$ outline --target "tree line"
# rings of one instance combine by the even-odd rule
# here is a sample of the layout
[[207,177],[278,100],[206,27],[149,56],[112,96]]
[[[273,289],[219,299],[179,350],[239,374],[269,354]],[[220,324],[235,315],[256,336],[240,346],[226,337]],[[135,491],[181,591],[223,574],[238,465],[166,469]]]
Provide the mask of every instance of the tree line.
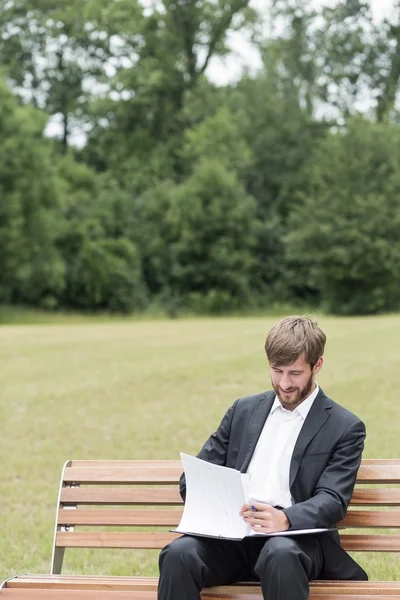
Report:
[[[400,309],[400,129],[397,104],[400,72],[400,3],[394,7],[393,17],[377,24],[367,1],[343,0],[317,10],[304,0],[276,0],[265,15],[256,14],[247,0],[164,0],[151,9],[134,0],[0,0],[0,298],[0,302],[58,309],[140,311],[156,305],[174,315],[181,310],[212,313],[267,307],[274,303],[302,303],[339,314],[369,314]],[[255,74],[244,71],[236,82],[220,86],[206,76],[211,59],[227,56],[229,34],[240,29],[258,46],[263,64]],[[51,137],[44,135],[48,119],[58,119],[60,135]],[[72,143],[78,132],[83,141],[79,148]]]

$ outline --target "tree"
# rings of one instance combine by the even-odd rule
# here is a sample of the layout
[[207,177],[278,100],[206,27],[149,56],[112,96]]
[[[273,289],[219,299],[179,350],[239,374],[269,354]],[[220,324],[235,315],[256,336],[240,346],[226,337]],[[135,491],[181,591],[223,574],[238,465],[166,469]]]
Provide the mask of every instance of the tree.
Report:
[[0,300],[4,302],[13,302],[50,307],[57,305],[59,296],[64,287],[64,263],[55,244],[62,223],[58,220],[61,200],[58,188],[56,175],[51,158],[51,146],[43,137],[44,115],[32,107],[19,107],[4,83],[0,81],[0,282]]
[[395,7],[396,13],[395,22],[391,22],[386,18],[384,22],[384,33],[387,35],[381,40],[380,48],[386,59],[384,62],[380,56],[380,68],[378,71],[378,84],[380,84],[380,92],[378,96],[377,109],[376,108],[377,119],[381,121],[390,116],[396,108],[396,102],[398,94],[400,81],[400,3],[398,0]]
[[211,159],[215,158],[229,170],[233,172],[240,178],[245,176],[253,160],[252,152],[239,127],[237,117],[227,106],[217,108],[214,114],[210,114],[200,122],[186,131],[181,152],[182,162],[186,165],[185,174],[190,174],[198,161],[204,158]]
[[[106,74],[111,70],[116,71],[125,60],[129,62],[140,39],[134,35],[141,12],[137,3],[125,1],[111,4],[105,0],[99,0],[82,3],[76,0],[17,0],[0,0],[0,50],[1,62],[5,67],[9,83],[24,102],[29,101],[35,106],[45,109],[50,116],[60,116],[62,149],[65,153],[71,135],[76,128],[88,130],[88,104],[92,95],[109,89]],[[124,40],[124,56],[120,57],[120,40]],[[134,26],[127,33],[127,24]]]
[[57,243],[66,264],[66,286],[62,303],[75,308],[94,310],[102,309],[117,312],[127,312],[144,308],[147,301],[147,291],[143,281],[141,256],[134,242],[128,239],[129,229],[129,216],[128,198],[109,176],[97,174],[85,164],[77,163],[70,153],[59,160],[58,171],[62,183],[64,227],[58,238]]
[[328,311],[339,314],[370,314],[385,310],[394,310],[400,308],[400,173],[398,167],[400,159],[400,131],[398,127],[370,123],[361,119],[352,120],[348,130],[328,137],[314,155],[314,163],[309,172],[310,189],[289,218],[290,229],[285,239],[288,263],[292,271],[292,284],[294,288],[305,288],[318,291],[320,299]]
[[255,221],[255,201],[246,194],[233,172],[227,170],[225,166],[215,160],[203,158],[195,167],[191,176],[180,186],[176,189],[172,204],[166,216],[167,221],[171,228],[172,236],[171,252],[173,257],[171,277],[173,286],[181,296],[188,298],[198,309],[202,297],[206,309],[213,311],[220,311],[246,305],[251,301],[251,288],[252,248],[254,243],[253,232]]
[[369,114],[379,121],[394,117],[400,79],[400,4],[397,0],[391,16],[377,23],[368,0],[337,0],[333,3],[323,3],[319,9],[301,0],[275,0],[272,17],[279,20],[281,32],[277,38],[282,47],[279,53],[282,74],[286,73],[298,82],[306,106],[312,111],[324,112],[338,122],[358,113]]
[[[120,181],[135,193],[144,191],[148,181],[167,179],[179,180],[182,174],[180,154],[184,133],[193,122],[193,116],[186,102],[199,89],[204,90],[205,73],[212,57],[225,54],[227,50],[226,42],[229,32],[254,21],[255,13],[248,6],[249,0],[165,0],[145,15],[140,29],[142,42],[135,62],[117,73],[112,83],[113,88],[123,94],[125,99],[108,98],[100,103],[100,109],[105,118],[98,119],[95,128],[90,135],[86,155],[91,164],[104,169],[111,168]],[[98,112],[99,104],[93,111]]]
[[136,248],[132,243],[125,239],[114,240],[110,239],[100,239],[96,240],[85,240],[71,265],[68,293],[69,302],[73,307],[94,310],[103,309],[115,312],[129,312],[143,309],[146,304],[146,293],[142,279],[140,258]]

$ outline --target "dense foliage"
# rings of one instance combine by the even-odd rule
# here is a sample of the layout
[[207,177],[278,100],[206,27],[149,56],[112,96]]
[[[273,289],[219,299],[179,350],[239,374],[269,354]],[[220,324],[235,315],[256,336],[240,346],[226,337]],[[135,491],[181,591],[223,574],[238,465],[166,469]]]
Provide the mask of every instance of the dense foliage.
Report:
[[[400,4],[395,7],[392,21],[376,22],[366,1],[342,0],[316,11],[304,1],[275,0],[263,24],[247,0],[164,0],[150,10],[138,0],[95,0],[83,3],[73,0],[0,0],[0,178],[0,302],[44,307],[131,312],[157,307],[176,315],[181,310],[217,312],[268,308],[272,303],[304,303],[342,314],[367,314],[400,309],[400,122],[396,104],[400,78]],[[207,77],[210,61],[229,52],[227,41],[234,30],[242,30],[259,49],[263,64],[255,74],[243,72],[237,82],[219,86]]]

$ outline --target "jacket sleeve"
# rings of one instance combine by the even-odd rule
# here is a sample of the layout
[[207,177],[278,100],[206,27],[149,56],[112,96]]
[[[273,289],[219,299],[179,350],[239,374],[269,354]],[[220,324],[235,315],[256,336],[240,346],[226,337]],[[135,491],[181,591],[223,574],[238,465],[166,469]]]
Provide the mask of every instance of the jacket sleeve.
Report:
[[284,509],[293,529],[328,527],[336,525],[345,516],[353,491],[364,445],[364,440],[366,435],[364,423],[357,419],[351,423],[337,444],[329,461],[317,483],[314,495],[309,499]]
[[[238,400],[237,400],[226,413],[221,422],[218,428],[209,438],[205,443],[200,451],[197,455],[198,458],[215,464],[224,466],[226,463],[226,457],[229,443],[232,420]],[[186,494],[186,484],[184,472],[180,478],[180,493],[183,500],[185,502]]]

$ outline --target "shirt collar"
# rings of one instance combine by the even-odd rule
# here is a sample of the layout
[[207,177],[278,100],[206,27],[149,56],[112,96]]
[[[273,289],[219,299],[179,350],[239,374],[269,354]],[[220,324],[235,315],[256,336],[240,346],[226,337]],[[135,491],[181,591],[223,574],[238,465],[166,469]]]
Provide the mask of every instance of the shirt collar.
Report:
[[[320,389],[317,383],[315,390],[302,402],[297,407],[293,412],[298,412],[304,420],[305,420],[312,405],[315,399],[318,394]],[[278,408],[282,409],[283,411],[287,410],[282,407],[282,406],[278,396],[275,396],[274,402],[271,409],[270,414],[271,414]]]

